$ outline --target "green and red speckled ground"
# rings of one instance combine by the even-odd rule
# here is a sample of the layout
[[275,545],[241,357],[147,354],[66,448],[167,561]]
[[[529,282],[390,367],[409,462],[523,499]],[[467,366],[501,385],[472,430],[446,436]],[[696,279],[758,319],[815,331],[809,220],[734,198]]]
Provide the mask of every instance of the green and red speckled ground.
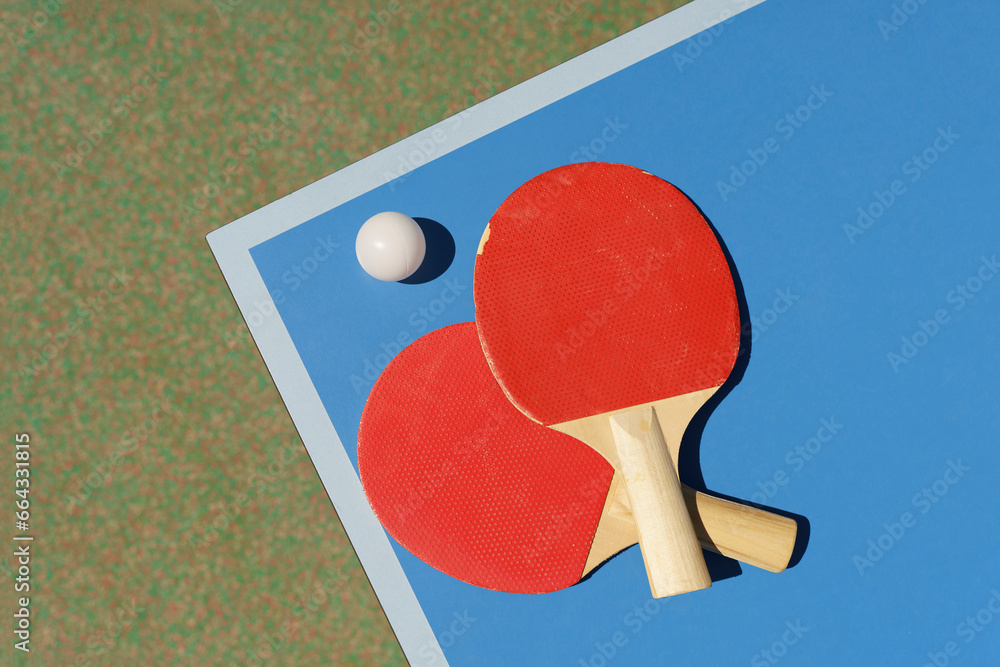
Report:
[[[203,239],[206,233],[474,103],[684,3],[680,2],[477,2],[403,0],[295,5],[257,0],[169,0],[141,5],[91,0],[6,2],[0,10],[0,223],[3,384],[0,388],[2,478],[0,504],[13,502],[13,434],[25,430],[32,436],[32,653],[26,656],[12,649],[12,633],[0,639],[5,664],[69,665],[212,664],[403,664],[403,657]],[[1,562],[0,611],[10,620],[15,601],[9,556]],[[276,107],[292,120],[251,152],[247,143],[270,123]],[[384,21],[367,41],[355,37],[380,12]],[[236,164],[230,183],[211,185],[228,166]],[[15,527],[1,523],[8,545]]]

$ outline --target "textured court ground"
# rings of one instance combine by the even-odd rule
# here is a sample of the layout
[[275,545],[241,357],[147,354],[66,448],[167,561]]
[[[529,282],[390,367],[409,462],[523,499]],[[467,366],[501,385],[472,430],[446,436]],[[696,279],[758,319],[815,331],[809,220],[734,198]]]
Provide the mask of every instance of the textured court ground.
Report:
[[[403,657],[203,239],[207,232],[673,8],[684,2],[468,2],[413,0],[295,4],[247,0],[172,0],[134,4],[90,0],[8,1],[0,9],[0,222],[3,383],[0,387],[3,480],[13,480],[15,433],[31,433],[32,633],[28,657],[2,639],[3,664],[76,665],[201,664],[403,664]],[[16,603],[13,585],[5,576],[0,601],[6,619]],[[3,570],[12,577],[13,559],[3,559]],[[8,542],[15,527],[3,524]]]

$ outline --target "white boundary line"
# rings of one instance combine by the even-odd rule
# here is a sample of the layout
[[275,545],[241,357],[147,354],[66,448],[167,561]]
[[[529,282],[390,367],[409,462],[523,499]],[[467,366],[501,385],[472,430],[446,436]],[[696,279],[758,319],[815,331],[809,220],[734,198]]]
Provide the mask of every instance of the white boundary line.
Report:
[[[447,665],[444,655],[382,527],[369,506],[353,466],[280,317],[264,317],[259,325],[250,325],[249,318],[258,303],[271,301],[269,294],[248,252],[251,248],[388,182],[385,175],[422,144],[441,134],[446,119],[208,234],[207,240],[314,465],[385,612],[408,661],[413,665]],[[428,162],[446,154],[763,2],[765,0],[697,0],[478,104],[463,113],[473,113],[469,120],[445,132],[444,142],[434,142],[439,151]]]

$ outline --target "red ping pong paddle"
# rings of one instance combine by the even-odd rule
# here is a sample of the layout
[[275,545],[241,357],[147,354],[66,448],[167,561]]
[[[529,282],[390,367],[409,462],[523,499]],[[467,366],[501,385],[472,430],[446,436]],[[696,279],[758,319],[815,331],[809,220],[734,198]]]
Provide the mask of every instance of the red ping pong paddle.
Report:
[[[601,456],[577,440],[532,422],[513,407],[499,388],[483,356],[474,323],[464,323],[433,331],[407,347],[389,364],[375,384],[363,412],[358,437],[358,464],[366,497],[386,530],[406,549],[440,571],[473,585],[513,593],[544,593],[572,586],[606,559],[637,542],[638,536],[618,475]],[[797,527],[793,520],[684,488],[684,493],[699,538],[705,547],[771,571],[782,571],[790,559]]]
[[709,587],[711,582],[676,474],[677,448],[691,418],[727,378],[735,364],[739,347],[740,318],[732,275],[715,233],[693,203],[671,184],[632,166],[585,162],[557,168],[529,180],[506,199],[492,217],[476,262],[474,286],[478,331],[490,368],[510,401],[533,420],[583,440],[601,454],[621,473],[630,501],[653,595],[661,597]]

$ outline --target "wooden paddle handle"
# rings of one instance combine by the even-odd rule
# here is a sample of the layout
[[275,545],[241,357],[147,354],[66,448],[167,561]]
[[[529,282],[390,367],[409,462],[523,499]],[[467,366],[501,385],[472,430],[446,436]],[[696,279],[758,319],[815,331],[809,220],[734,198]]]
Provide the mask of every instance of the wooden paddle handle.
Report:
[[781,572],[787,567],[794,549],[798,527],[795,520],[760,509],[698,492],[683,485],[682,490],[697,536],[703,548],[771,572]]
[[703,589],[711,586],[711,580],[671,456],[652,407],[645,407],[614,414],[609,419],[620,463],[620,472],[626,488],[652,593],[657,598]]

